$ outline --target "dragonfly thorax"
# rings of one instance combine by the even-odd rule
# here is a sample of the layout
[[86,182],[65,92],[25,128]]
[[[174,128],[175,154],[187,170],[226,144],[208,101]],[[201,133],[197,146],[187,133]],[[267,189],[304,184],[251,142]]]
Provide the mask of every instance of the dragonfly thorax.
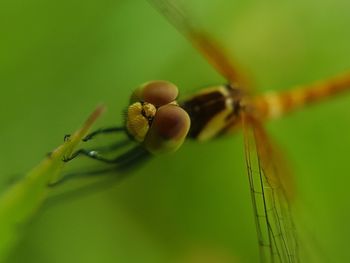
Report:
[[198,92],[192,96],[186,99],[181,103],[181,107],[183,107],[189,115],[191,119],[191,128],[188,136],[201,141],[208,140],[220,134],[225,133],[227,129],[231,129],[238,122],[241,108],[242,91],[238,88],[231,85],[220,85],[206,88]]

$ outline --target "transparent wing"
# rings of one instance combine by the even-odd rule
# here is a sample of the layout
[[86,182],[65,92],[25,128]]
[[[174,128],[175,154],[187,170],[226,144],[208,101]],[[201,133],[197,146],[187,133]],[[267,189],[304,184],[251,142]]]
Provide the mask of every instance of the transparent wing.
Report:
[[290,202],[292,201],[294,192],[290,174],[280,153],[270,140],[260,122],[247,114],[243,114],[242,119],[244,138],[246,163],[255,218],[260,250],[261,262],[299,262],[298,246],[295,227],[291,213]]
[[237,68],[232,62],[233,61],[224,50],[222,46],[203,31],[196,26],[186,11],[182,6],[180,7],[179,1],[171,0],[148,0],[157,10],[187,38],[202,54],[215,69],[231,83],[235,83],[246,84],[246,81],[239,72]]

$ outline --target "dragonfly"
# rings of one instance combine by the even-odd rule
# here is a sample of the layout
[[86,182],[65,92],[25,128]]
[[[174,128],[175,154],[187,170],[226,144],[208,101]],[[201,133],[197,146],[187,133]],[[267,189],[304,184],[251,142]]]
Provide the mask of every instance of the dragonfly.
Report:
[[[264,127],[266,121],[279,118],[303,107],[323,100],[350,89],[350,72],[338,75],[325,80],[306,85],[302,85],[286,91],[255,94],[223,46],[192,21],[188,12],[177,0],[148,0],[148,2],[191,42],[195,49],[203,55],[211,66],[226,79],[226,83],[207,87],[186,98],[178,99],[178,87],[169,81],[151,81],[142,85],[132,93],[126,115],[125,121],[122,125],[98,129],[85,137],[83,141],[88,141],[102,134],[123,133],[127,136],[124,140],[110,146],[92,149],[80,149],[64,160],[67,162],[79,156],[86,156],[121,168],[131,166],[153,156],[177,151],[186,139],[205,141],[211,140],[221,136],[234,134],[239,130],[243,132],[246,169],[251,197],[261,262],[300,262],[300,244],[291,209],[296,193],[292,175],[285,159],[277,144],[271,139]],[[127,147],[132,141],[134,145],[115,157],[106,157],[106,153]]]

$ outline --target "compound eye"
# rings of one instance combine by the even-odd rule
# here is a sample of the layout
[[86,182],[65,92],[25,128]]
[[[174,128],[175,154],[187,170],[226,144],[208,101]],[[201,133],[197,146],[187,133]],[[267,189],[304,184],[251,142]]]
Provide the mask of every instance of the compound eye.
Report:
[[159,108],[154,118],[151,126],[148,132],[144,141],[144,144],[147,150],[154,154],[158,154],[162,153],[173,152],[177,150],[183,143],[186,137],[190,127],[190,120],[189,116],[185,110],[178,106],[172,104],[168,104]]
[[132,102],[138,101],[142,101],[150,103],[157,107],[168,104],[176,100],[178,94],[178,90],[177,86],[172,83],[165,81],[160,80],[148,82],[144,84],[134,92],[131,98]]

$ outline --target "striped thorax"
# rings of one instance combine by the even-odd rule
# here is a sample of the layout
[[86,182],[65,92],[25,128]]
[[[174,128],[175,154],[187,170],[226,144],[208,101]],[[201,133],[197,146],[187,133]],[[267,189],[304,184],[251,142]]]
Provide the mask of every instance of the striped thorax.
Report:
[[224,133],[227,128],[235,125],[238,119],[241,108],[241,103],[242,93],[240,89],[234,85],[220,85],[218,86],[208,87],[191,96],[180,103],[181,107],[188,113],[191,119],[191,128],[189,132],[189,137],[191,137],[201,141],[208,140],[222,133]]

